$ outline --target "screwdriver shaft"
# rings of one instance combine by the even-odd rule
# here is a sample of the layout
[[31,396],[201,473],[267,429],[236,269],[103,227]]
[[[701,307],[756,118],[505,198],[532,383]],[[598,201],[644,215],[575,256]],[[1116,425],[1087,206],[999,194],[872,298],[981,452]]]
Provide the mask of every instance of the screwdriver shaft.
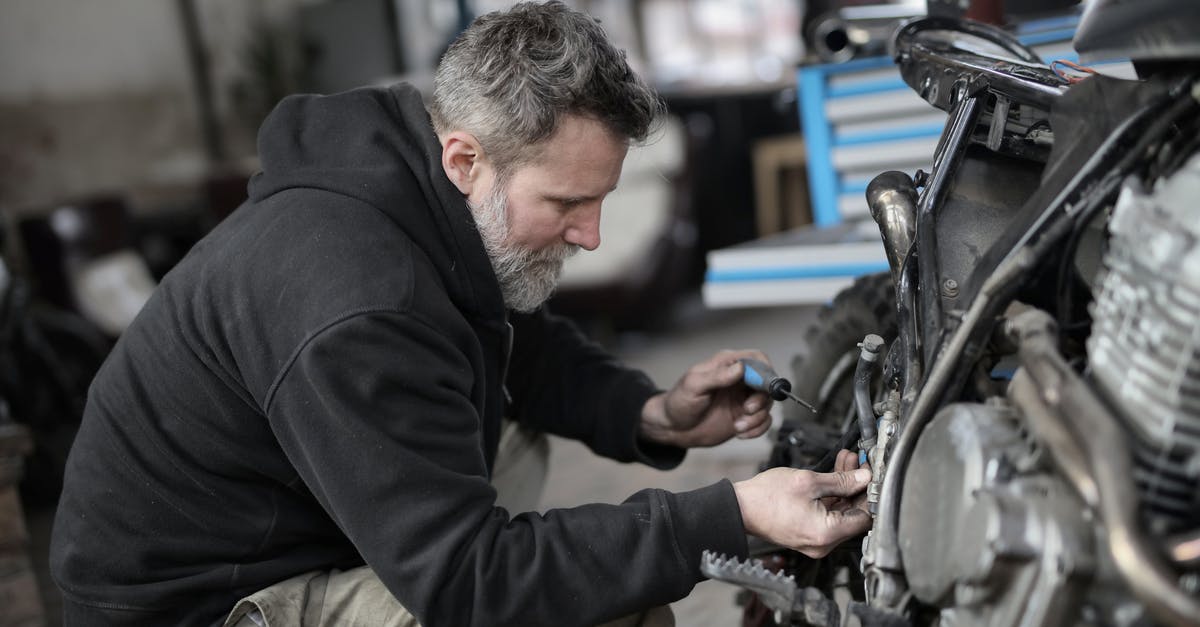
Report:
[[813,413],[817,413],[817,409],[812,405],[806,401],[798,397],[790,392],[786,392],[787,396]]

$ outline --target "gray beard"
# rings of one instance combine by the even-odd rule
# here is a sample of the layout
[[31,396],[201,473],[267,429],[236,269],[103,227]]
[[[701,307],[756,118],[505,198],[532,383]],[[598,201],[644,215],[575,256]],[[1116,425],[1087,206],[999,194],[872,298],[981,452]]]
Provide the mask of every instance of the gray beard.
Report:
[[578,246],[561,242],[539,251],[508,244],[507,195],[499,180],[491,193],[479,204],[468,203],[500,287],[506,307],[517,312],[528,313],[537,309],[551,296],[557,286],[565,260],[579,250]]

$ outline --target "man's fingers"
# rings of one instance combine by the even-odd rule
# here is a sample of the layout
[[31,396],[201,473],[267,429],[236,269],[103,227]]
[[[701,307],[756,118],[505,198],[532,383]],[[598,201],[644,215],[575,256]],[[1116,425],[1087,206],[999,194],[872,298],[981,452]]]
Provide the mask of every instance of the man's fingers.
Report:
[[742,402],[740,408],[732,412],[734,416],[734,427],[738,437],[742,439],[754,438],[766,432],[770,427],[772,418],[770,414],[771,401],[764,393],[753,393]]
[[855,469],[857,470],[828,473],[814,473],[812,478],[813,491],[812,498],[820,498],[829,496],[848,497],[854,496],[865,489],[871,478],[871,472],[865,469]]
[[770,413],[763,411],[758,414],[741,418],[735,421],[735,428],[738,432],[737,437],[741,439],[750,439],[758,437],[767,432],[771,426],[772,420]]
[[748,428],[767,418],[772,403],[771,399],[764,393],[754,392],[743,398],[739,395],[733,395],[730,402],[735,404],[730,407],[730,413],[734,416],[736,421],[745,422]]
[[867,495],[865,491],[854,497],[850,498],[834,497],[826,497],[820,500],[826,505],[827,510],[832,510],[843,511],[851,509],[858,509],[863,511],[867,511]]
[[747,416],[765,413],[771,407],[772,401],[765,393],[760,392],[756,392],[749,395],[741,404],[741,413]]
[[826,520],[832,535],[836,538],[835,545],[845,539],[865,532],[871,527],[872,519],[869,513],[859,508],[849,508],[840,510],[832,510],[827,513]]
[[838,451],[833,468],[835,472],[843,472],[846,470],[847,450],[843,449]]
[[794,548],[807,556],[817,559],[824,557],[840,544],[848,539],[866,532],[872,526],[872,518],[866,511],[859,509],[831,511],[825,511],[823,528],[807,541]]
[[858,467],[858,454],[849,450],[843,449],[837,455],[834,467],[835,471],[840,472],[851,471]]
[[685,377],[689,389],[694,392],[699,393],[730,386],[742,380],[744,375],[743,365],[738,359],[751,358],[769,363],[766,357],[760,350],[725,350],[717,353],[707,360],[698,364],[691,369]]

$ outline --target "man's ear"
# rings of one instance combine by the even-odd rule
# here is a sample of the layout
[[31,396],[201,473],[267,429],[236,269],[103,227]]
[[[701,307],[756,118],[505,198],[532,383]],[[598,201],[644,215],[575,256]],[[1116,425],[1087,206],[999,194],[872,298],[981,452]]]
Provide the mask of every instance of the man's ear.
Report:
[[441,138],[442,148],[441,162],[446,175],[464,196],[471,197],[473,191],[480,192],[482,187],[486,188],[491,176],[491,166],[478,141],[472,134],[462,131],[452,131]]

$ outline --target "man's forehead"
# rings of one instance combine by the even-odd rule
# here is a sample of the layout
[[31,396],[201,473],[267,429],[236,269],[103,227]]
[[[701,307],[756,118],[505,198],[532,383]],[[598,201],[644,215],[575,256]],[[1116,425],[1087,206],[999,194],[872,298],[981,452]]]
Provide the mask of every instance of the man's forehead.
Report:
[[559,131],[540,146],[535,158],[516,169],[515,178],[538,183],[543,193],[564,196],[601,196],[611,191],[617,184],[627,149],[627,143],[619,140],[599,123],[591,120],[584,121],[574,120],[561,125]]

